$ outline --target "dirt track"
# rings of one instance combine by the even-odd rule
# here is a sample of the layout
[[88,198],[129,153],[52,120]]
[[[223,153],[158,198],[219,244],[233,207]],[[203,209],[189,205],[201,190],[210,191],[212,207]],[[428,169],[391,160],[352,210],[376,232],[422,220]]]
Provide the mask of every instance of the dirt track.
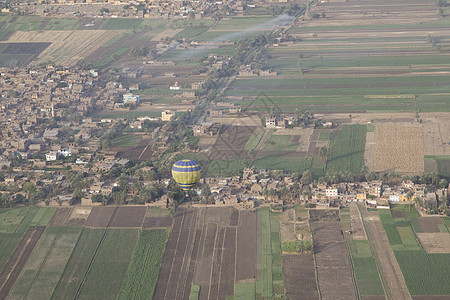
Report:
[[411,297],[405,283],[405,280],[391,248],[387,237],[377,212],[369,212],[365,209],[360,211],[364,221],[369,242],[374,252],[374,256],[381,268],[380,276],[384,278],[383,283],[388,299],[393,299],[397,300],[406,299],[410,300]]

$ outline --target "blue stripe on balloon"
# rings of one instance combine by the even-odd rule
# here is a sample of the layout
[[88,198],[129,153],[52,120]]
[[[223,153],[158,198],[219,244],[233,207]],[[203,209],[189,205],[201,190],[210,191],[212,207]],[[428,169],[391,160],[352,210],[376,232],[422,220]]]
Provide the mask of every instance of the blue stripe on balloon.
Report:
[[172,168],[173,171],[180,172],[189,172],[200,171],[202,169],[200,165],[196,166],[197,167],[187,168],[178,168],[178,167],[174,165]]
[[183,166],[187,166],[198,165],[198,162],[194,160],[182,161],[184,160],[180,160],[174,163],[176,164],[173,165]]

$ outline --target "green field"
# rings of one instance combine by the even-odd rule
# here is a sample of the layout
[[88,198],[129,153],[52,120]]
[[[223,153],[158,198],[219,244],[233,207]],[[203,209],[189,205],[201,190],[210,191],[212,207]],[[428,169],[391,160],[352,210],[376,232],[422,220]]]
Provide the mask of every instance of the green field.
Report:
[[[364,296],[369,295],[384,295],[384,292],[373,255],[367,240],[353,240],[352,235],[345,235],[346,240],[350,254],[354,270],[354,275],[359,293]],[[342,209],[340,211],[341,227],[342,225],[343,230],[347,230],[351,229],[350,218],[350,214]]]
[[298,147],[298,143],[289,142],[290,136],[291,135],[271,135],[269,139],[266,142],[264,149],[264,151],[296,151],[297,147]]
[[306,158],[284,157],[275,154],[273,155],[259,158],[254,162],[254,166],[264,169],[277,170],[282,170],[294,172],[303,172],[311,168],[312,162],[314,160]]
[[327,171],[336,172],[341,172],[348,171],[357,173],[360,172],[364,164],[365,139],[366,129],[366,125],[344,125],[341,132],[333,132],[329,150],[329,155],[327,163]]
[[27,298],[40,299],[50,299],[75,245],[82,230],[82,227],[62,227],[56,226],[47,228],[26,263],[8,296],[8,299],[23,299]]
[[[271,212],[269,207],[257,209],[258,236],[262,237],[257,243],[261,250],[261,263],[257,262],[257,270],[261,275],[261,279],[256,281],[256,299],[276,297],[274,298],[284,298],[284,277],[282,267],[282,259],[280,233],[280,227],[279,223],[281,219],[281,213]],[[247,297],[254,294],[250,291],[252,285],[248,285],[239,292],[239,299],[245,296],[244,291],[248,293]]]
[[161,262],[168,236],[168,231],[165,229],[155,229],[153,230],[145,230],[141,231],[139,239],[136,246],[131,260],[124,283],[120,291],[118,299],[149,299],[152,297],[158,277],[159,270]]
[[450,268],[450,254],[427,254],[420,250],[394,250],[395,255],[403,274],[409,290],[412,295],[450,295],[450,276],[448,271]]
[[321,131],[323,132],[319,132],[318,140],[321,141],[326,141],[330,140],[331,136],[331,132],[325,132]]
[[402,241],[400,236],[398,232],[393,218],[391,214],[390,210],[378,210],[379,216],[387,235],[390,245],[395,245],[402,244]]
[[122,135],[117,137],[112,140],[112,147],[133,147],[139,144],[140,140],[142,139],[142,135],[134,135],[130,134],[128,135]]
[[140,26],[144,19],[119,18],[111,18],[104,22],[100,25],[99,29],[108,30],[127,30],[136,29]]
[[30,226],[47,226],[49,222],[50,222],[57,210],[57,208],[53,207],[41,207],[34,218],[30,224]]
[[[80,290],[79,295],[80,298],[101,299],[111,299],[117,297],[126,276],[126,274],[136,242],[138,238],[138,229],[108,229],[97,251],[90,267],[85,277],[85,280]],[[97,289],[100,285],[103,289]]]
[[260,141],[265,132],[264,129],[259,128],[255,130],[252,135],[247,142],[245,146],[245,149],[249,151],[254,150]]
[[75,30],[79,28],[81,24],[80,20],[75,18],[52,18],[47,24],[45,27],[45,30]]
[[105,229],[97,229],[83,228],[82,232],[63,273],[58,282],[51,299],[74,299],[77,294],[77,292],[82,283],[91,262],[93,256],[99,245],[101,239],[105,232]]
[[22,221],[30,210],[30,207],[20,207],[22,208],[11,209],[3,211],[0,214],[0,232],[4,232],[13,233],[18,229]]
[[39,207],[34,206],[32,207],[28,207],[12,209],[1,212],[0,215],[1,216],[5,213],[11,213],[16,210],[21,210],[17,213],[12,213],[20,215],[27,214],[23,217],[19,217],[22,221],[17,225],[13,225],[14,230],[5,233],[0,231],[0,270],[2,270],[6,264],[9,258],[19,243],[27,229],[29,228],[31,222],[35,216],[39,209]]

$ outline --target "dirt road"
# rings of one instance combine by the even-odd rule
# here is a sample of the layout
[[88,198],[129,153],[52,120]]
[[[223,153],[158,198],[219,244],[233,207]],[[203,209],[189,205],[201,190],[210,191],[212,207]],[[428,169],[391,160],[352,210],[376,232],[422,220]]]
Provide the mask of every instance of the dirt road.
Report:
[[366,233],[370,244],[373,250],[375,259],[377,260],[377,263],[381,269],[380,275],[382,278],[383,283],[388,299],[393,299],[397,300],[406,299],[410,300],[411,297],[405,283],[404,278],[390,245],[388,239],[377,212],[369,212],[364,208],[360,207],[361,213],[366,229]]

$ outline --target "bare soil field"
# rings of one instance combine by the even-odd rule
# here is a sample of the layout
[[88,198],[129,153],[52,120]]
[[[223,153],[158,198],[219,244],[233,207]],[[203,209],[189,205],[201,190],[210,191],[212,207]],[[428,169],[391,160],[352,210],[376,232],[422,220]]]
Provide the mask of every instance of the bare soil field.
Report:
[[147,208],[140,206],[134,206],[129,207],[118,207],[114,217],[111,222],[110,227],[138,227],[138,228],[142,227]]
[[422,229],[423,233],[439,233],[440,231],[438,227],[439,224],[443,224],[441,218],[437,217],[418,217],[415,219],[417,219]]
[[424,123],[423,127],[424,135],[424,155],[450,155],[450,121],[443,120],[435,123]]
[[352,269],[347,248],[345,242],[342,232],[338,215],[338,211],[332,211],[310,210],[310,222],[313,233],[314,246],[318,283],[322,299],[355,299],[357,298],[352,276]]
[[179,208],[176,213],[172,229],[163,258],[159,276],[153,299],[188,299],[192,283],[200,286],[199,299],[223,299],[234,294],[234,282],[239,281],[254,280],[255,274],[255,263],[254,256],[256,245],[256,213],[251,211],[240,211],[230,208]]
[[417,233],[417,235],[420,241],[426,252],[431,253],[450,253],[450,237],[449,233],[443,233],[438,232],[434,233]]
[[148,209],[146,213],[144,218],[143,227],[144,229],[149,228],[159,228],[170,227],[172,224],[172,219],[173,218],[168,215],[167,211],[153,211],[149,209]]
[[51,43],[38,57],[33,63],[35,65],[45,62],[52,61],[58,65],[72,66],[81,59],[85,58],[112,38],[123,33],[121,30],[92,30],[86,31],[80,30],[72,31],[69,30],[65,31],[15,31],[5,43]]
[[377,124],[375,127],[375,140],[374,163],[374,171],[379,172],[393,171],[401,173],[414,174],[420,174],[424,172],[424,158],[423,135],[423,130],[421,125],[403,124]]
[[297,240],[296,231],[296,227],[295,210],[293,209],[288,209],[282,212],[282,219],[280,225],[281,242],[288,241],[295,241]]
[[282,256],[283,270],[285,277],[286,299],[300,300],[303,299],[318,299],[319,295],[317,289],[313,255],[309,254],[286,254]]
[[237,245],[236,268],[236,281],[255,279],[255,272],[256,274],[255,264],[254,260],[247,258],[254,256],[256,252],[256,213],[253,211],[240,211],[239,216],[239,224],[237,228]]
[[5,49],[0,53],[3,54],[22,54],[35,55],[37,56],[49,46],[52,44],[48,42],[36,42],[32,43],[26,42],[19,43],[21,42],[17,43],[7,43]]
[[180,29],[167,29],[159,33],[152,37],[151,41],[159,41],[163,40],[167,37],[171,38],[171,37],[175,36],[175,35],[183,30],[183,28],[178,28]]
[[65,225],[72,226],[83,226],[90,215],[92,208],[93,207],[76,207],[71,210],[71,212],[70,216],[68,220],[66,220]]
[[210,155],[210,159],[224,159],[247,158],[249,153],[245,149],[245,145],[253,133],[256,127],[252,126],[237,126],[231,125],[229,126],[224,126],[221,130],[221,132],[217,138],[212,148],[212,151]]
[[19,244],[9,259],[8,262],[0,274],[0,299],[6,299],[6,297],[9,293],[20,274],[25,264],[32,252],[45,230],[45,227],[36,227],[36,228],[27,230]]
[[362,220],[356,203],[352,202],[349,207],[350,207],[350,218],[351,222],[352,238],[355,240],[367,240],[367,239],[362,222]]
[[111,221],[111,219],[115,213],[118,208],[116,207],[93,207],[85,224],[85,226],[90,227],[108,227]]
[[56,212],[49,224],[49,226],[61,226],[65,224],[72,212],[72,208],[70,207],[66,207],[68,208],[59,208]]

